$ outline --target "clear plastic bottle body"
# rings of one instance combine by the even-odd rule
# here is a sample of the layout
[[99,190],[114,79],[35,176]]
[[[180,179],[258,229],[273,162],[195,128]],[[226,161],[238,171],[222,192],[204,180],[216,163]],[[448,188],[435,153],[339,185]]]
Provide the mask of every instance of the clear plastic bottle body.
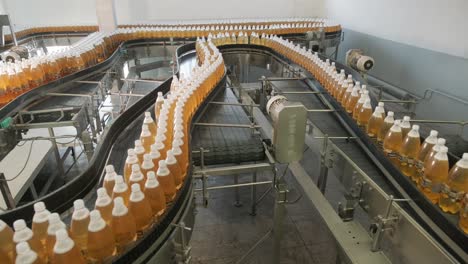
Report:
[[135,220],[136,230],[138,235],[141,236],[144,230],[148,228],[152,221],[153,215],[150,203],[141,190],[139,185],[132,185],[132,193],[130,197],[129,210],[133,216]]
[[462,204],[462,208],[461,208],[459,216],[459,220],[458,224],[461,230],[466,234],[468,234],[468,193],[466,194],[465,195]]
[[114,200],[114,208],[112,213],[113,217],[112,222],[112,229],[114,236],[116,244],[117,252],[119,253],[123,252],[128,245],[136,239],[136,227],[135,220],[132,214],[128,210],[123,203],[123,201],[116,201],[122,198],[118,198]]
[[399,153],[400,153],[403,141],[401,129],[399,126],[399,122],[397,120],[387,133],[383,142],[383,147],[385,155],[387,156],[394,165],[399,166],[400,164],[400,160]]
[[116,252],[114,237],[111,227],[103,221],[99,214],[95,212],[91,212],[91,220],[90,224],[88,228],[88,241],[87,245],[88,251],[88,256],[91,261],[101,263],[108,261]]
[[448,179],[449,166],[447,154],[447,149],[444,145],[431,160],[428,165],[425,169],[424,177],[420,182],[420,188],[425,195],[432,203],[437,204],[439,201],[442,184]]
[[377,140],[379,145],[382,146],[384,140],[386,135],[390,129],[393,125],[394,121],[393,114],[394,116],[393,112],[389,111],[387,117],[385,118],[380,130],[377,136]]
[[420,150],[417,161],[416,162],[416,173],[414,178],[412,178],[414,182],[419,183],[419,181],[424,175],[424,163],[427,158],[427,157],[435,145],[437,141],[437,138],[438,132],[434,130],[432,130],[429,135],[422,144],[420,148]]
[[367,127],[367,134],[371,139],[376,140],[377,140],[377,137],[383,125],[384,121],[384,113],[377,112],[374,112],[378,110],[375,110],[368,122]]
[[448,176],[448,180],[442,185],[442,189],[440,198],[439,203],[440,208],[445,212],[449,213],[454,214],[458,213],[462,207],[462,201],[465,194],[468,193],[468,154],[465,153],[462,159],[455,164],[451,169]]
[[87,250],[88,232],[88,227],[90,219],[89,215],[89,211],[84,206],[84,202],[81,200],[75,200],[75,210],[72,216],[72,219],[70,225],[70,234],[74,241],[77,247],[83,252]]
[[5,223],[1,220],[0,221],[0,256],[2,257],[2,261],[5,261],[5,263],[14,263],[15,261],[16,256],[15,245],[13,241],[13,230]]
[[419,126],[415,125],[405,138],[401,150],[401,154],[400,167],[403,173],[407,176],[412,178],[416,178],[417,171],[416,170],[415,164],[419,155],[420,149],[420,143]]

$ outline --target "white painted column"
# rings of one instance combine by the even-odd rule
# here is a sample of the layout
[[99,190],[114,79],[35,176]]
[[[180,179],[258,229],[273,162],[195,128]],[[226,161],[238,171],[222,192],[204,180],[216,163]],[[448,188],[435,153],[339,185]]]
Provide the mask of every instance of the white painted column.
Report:
[[97,18],[99,29],[99,31],[104,32],[109,32],[113,31],[118,28],[117,27],[117,22],[115,9],[114,4],[114,0],[96,0],[96,10]]

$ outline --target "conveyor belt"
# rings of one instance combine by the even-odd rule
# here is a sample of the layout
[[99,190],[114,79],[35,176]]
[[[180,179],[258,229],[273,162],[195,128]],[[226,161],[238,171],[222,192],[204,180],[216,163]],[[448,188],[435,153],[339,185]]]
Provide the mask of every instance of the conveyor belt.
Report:
[[[209,127],[199,126],[195,128],[192,140],[192,149],[195,150],[202,148],[209,151],[204,154],[204,164],[208,165],[232,163],[237,163],[264,160],[264,151],[260,135],[249,128],[217,127]],[[245,111],[242,107],[230,105],[224,105],[210,104],[204,115],[200,118],[200,122],[205,123],[214,123],[237,124],[249,125],[250,121]],[[216,102],[239,103],[231,89],[224,89],[212,100]],[[200,165],[200,153],[195,153],[193,157],[195,165]]]

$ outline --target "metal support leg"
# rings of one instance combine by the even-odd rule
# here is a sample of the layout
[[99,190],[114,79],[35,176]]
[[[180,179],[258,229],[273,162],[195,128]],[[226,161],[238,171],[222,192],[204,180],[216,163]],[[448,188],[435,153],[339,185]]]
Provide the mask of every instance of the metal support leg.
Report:
[[280,263],[281,253],[280,248],[281,250],[281,241],[283,236],[284,230],[284,221],[286,214],[285,202],[287,201],[287,194],[288,192],[286,184],[282,183],[279,183],[275,186],[276,190],[276,201],[274,209],[273,238],[273,263],[278,264]]
[[83,131],[81,134],[81,139],[83,143],[84,150],[86,154],[86,155],[89,162],[92,158],[94,153],[93,142],[89,135],[90,134],[86,131]]
[[[256,198],[256,194],[257,192],[256,185],[252,185],[251,190],[251,211],[250,215],[255,216],[256,214],[256,203],[257,205]],[[255,171],[252,175],[252,182],[255,183],[257,182],[257,172]]]
[[0,191],[6,204],[8,209],[14,209],[16,206],[15,200],[14,199],[9,188],[8,184],[4,175],[4,173],[0,173]]
[[56,159],[59,172],[60,177],[61,176],[64,176],[64,171],[63,164],[61,160],[60,155],[58,148],[54,131],[52,127],[49,127],[48,130],[51,142],[52,142],[54,154]]
[[[235,193],[235,201],[234,206],[237,207],[241,207],[242,205],[242,203],[240,201],[240,191],[239,187],[235,187],[234,189]],[[237,185],[239,184],[238,175],[239,174],[235,174],[234,177],[234,184]]]
[[321,192],[325,193],[327,181],[328,173],[328,167],[326,163],[327,154],[328,148],[328,136],[327,133],[324,137],[323,142],[321,154],[320,169],[319,176],[317,181],[317,185]]

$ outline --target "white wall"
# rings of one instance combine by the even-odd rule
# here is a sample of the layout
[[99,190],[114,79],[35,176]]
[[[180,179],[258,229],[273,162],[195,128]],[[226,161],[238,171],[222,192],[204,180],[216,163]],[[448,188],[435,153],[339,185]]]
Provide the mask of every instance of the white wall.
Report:
[[[146,0],[114,0],[116,8],[117,19],[119,24],[156,20],[170,20],[220,18],[240,18],[280,17],[297,16],[308,17],[324,15],[324,0],[168,0],[164,1]],[[95,0],[0,0],[4,4],[6,11],[10,13],[15,24],[22,25],[97,24],[95,4]]]
[[441,52],[460,57],[468,58],[468,36],[466,29],[468,25],[468,0],[326,0],[326,16],[337,20],[345,28],[390,40],[406,44]]

